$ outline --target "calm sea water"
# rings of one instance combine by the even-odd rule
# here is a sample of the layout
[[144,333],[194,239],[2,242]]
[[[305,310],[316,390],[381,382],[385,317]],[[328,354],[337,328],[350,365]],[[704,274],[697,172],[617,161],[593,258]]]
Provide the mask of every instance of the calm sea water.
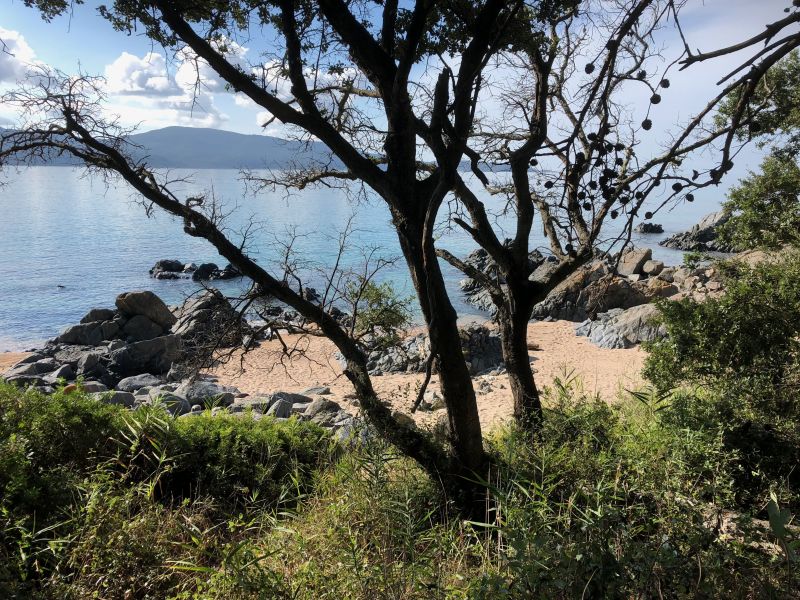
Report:
[[[191,280],[163,281],[150,279],[147,271],[157,259],[172,258],[187,262],[216,262],[221,268],[225,263],[207,242],[186,236],[179,221],[157,211],[150,218],[124,183],[85,176],[79,170],[61,167],[31,167],[5,173],[0,193],[0,351],[27,349],[57,334],[63,327],[76,322],[92,307],[113,306],[115,296],[124,291],[149,288],[169,303],[177,303],[197,288]],[[283,249],[278,240],[287,240],[288,232],[295,231],[298,256],[311,261],[304,266],[313,282],[335,256],[338,246],[337,235],[352,217],[354,230],[348,245],[348,265],[361,264],[361,248],[377,248],[385,258],[401,255],[386,207],[377,200],[352,201],[342,190],[307,190],[288,199],[282,192],[249,194],[234,170],[172,171],[174,178],[192,177],[193,183],[183,185],[183,192],[211,191],[230,213],[226,222],[234,237],[249,224],[255,224],[249,248],[262,265],[272,265]],[[719,206],[713,197],[659,215],[653,220],[664,225],[666,235],[685,229]],[[443,230],[440,245],[461,256],[476,247],[464,233]],[[656,257],[670,264],[680,262],[681,254],[656,245],[663,236],[643,236],[634,242],[652,247]],[[457,283],[462,276],[445,264],[445,271],[455,304],[462,315],[476,314],[476,310],[462,302]],[[403,262],[383,271],[383,278],[392,280],[402,293],[413,292]],[[224,291],[233,293],[241,283],[219,282]],[[488,205],[500,212],[499,200],[487,199]]]

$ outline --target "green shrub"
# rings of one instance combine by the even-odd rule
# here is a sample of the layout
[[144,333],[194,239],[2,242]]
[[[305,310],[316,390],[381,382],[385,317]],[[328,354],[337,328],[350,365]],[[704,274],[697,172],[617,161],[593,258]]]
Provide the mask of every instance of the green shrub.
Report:
[[797,486],[800,482],[800,404],[797,397],[800,374],[800,251],[790,251],[782,260],[749,267],[737,264],[724,266],[726,294],[699,304],[689,299],[660,303],[662,318],[667,330],[667,337],[650,345],[644,375],[661,390],[679,389],[666,416],[678,426],[722,432],[727,447],[736,451],[739,458],[737,493],[741,504],[765,504],[770,489],[779,485],[782,499],[798,507]]

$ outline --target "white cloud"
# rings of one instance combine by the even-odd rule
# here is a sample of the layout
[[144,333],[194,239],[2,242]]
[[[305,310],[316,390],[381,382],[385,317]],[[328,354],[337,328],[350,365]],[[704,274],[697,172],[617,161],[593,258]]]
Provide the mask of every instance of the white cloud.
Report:
[[27,43],[24,37],[19,32],[0,28],[0,83],[13,83],[24,78],[32,66],[38,63],[35,53]]
[[135,56],[127,52],[123,52],[115,61],[105,67],[105,73],[108,91],[113,94],[149,96],[166,96],[180,94],[182,90],[170,76],[167,67],[166,61],[162,55],[150,52],[141,58]]

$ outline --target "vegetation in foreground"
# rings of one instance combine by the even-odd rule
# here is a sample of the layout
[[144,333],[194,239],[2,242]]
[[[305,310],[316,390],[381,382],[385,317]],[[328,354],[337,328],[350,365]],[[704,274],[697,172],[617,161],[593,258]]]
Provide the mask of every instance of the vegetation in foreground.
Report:
[[[614,407],[582,392],[580,382],[565,375],[547,395],[547,417],[541,443],[532,446],[512,430],[497,431],[488,443],[499,467],[487,477],[488,496],[483,523],[461,520],[439,484],[373,436],[345,453],[329,444],[323,431],[304,423],[207,416],[174,420],[158,409],[123,411],[80,394],[45,396],[0,385],[0,596],[14,598],[514,598],[742,596],[747,597],[790,597],[799,584],[796,541],[787,507],[797,508],[797,497],[779,481],[748,480],[753,489],[741,494],[741,452],[727,445],[724,426],[686,427],[683,403],[671,403],[656,392],[638,392]],[[697,395],[696,402],[709,403],[709,395]]]

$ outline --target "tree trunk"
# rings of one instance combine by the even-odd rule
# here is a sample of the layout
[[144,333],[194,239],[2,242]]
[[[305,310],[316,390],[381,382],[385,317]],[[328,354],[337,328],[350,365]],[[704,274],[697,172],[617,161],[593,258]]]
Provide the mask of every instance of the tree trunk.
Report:
[[410,271],[430,337],[431,346],[437,355],[441,388],[448,412],[450,442],[453,448],[454,456],[466,478],[485,477],[488,463],[484,449],[476,397],[467,365],[461,349],[461,343],[457,322],[457,314],[450,301],[432,242],[424,244],[423,227],[407,220],[403,222],[395,218],[401,247]]
[[513,405],[514,417],[519,426],[524,430],[534,434],[540,429],[543,418],[541,401],[531,366],[527,342],[527,329],[530,310],[517,306],[515,310],[510,311],[504,308],[497,313],[503,355],[513,399]]

